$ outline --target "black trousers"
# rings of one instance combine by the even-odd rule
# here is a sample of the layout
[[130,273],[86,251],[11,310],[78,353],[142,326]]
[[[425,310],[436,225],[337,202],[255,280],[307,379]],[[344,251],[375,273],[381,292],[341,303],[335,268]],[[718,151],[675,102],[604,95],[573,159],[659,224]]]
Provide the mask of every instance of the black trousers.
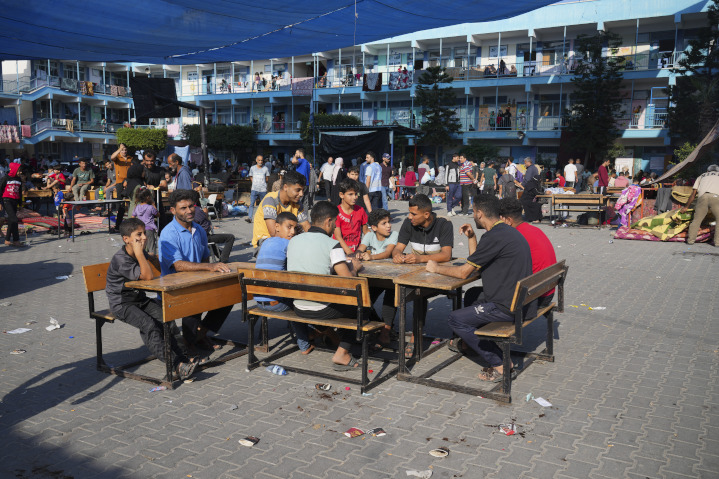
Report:
[[529,193],[525,190],[520,200],[524,210],[524,219],[529,222],[538,221],[542,219],[541,205],[538,202],[534,201],[536,193],[532,192]]
[[370,192],[369,194],[370,204],[373,210],[379,209],[382,208],[382,195],[381,191],[377,191],[379,192]]
[[370,288],[370,296],[372,304],[376,301],[383,292],[385,293],[382,304],[381,313],[382,319],[387,326],[391,328],[393,325],[397,309],[395,306],[395,292],[394,288],[390,288],[386,289],[382,288]]
[[182,327],[183,335],[188,342],[193,343],[196,341],[198,327],[201,326],[213,332],[217,333],[227,318],[232,309],[232,306],[227,306],[206,312],[205,317],[201,319],[201,314],[186,317],[182,319]]
[[17,214],[18,204],[17,200],[9,198],[3,198],[3,208],[5,209],[8,221],[8,225],[5,240],[15,242],[19,241],[19,231]]
[[[357,306],[334,304],[327,304],[323,309],[318,311],[304,310],[297,308],[293,309],[297,315],[304,318],[313,319],[326,319],[349,318],[356,317],[357,313]],[[349,351],[353,343],[355,343],[355,332],[351,330],[343,329],[339,331],[340,339],[339,347]]]
[[[164,350],[164,333],[162,319],[162,307],[154,301],[148,299],[140,303],[122,305],[119,310],[114,311],[119,320],[140,330],[140,335],[144,344],[156,358],[164,362],[165,361]],[[173,335],[170,339],[173,356],[173,363],[175,366],[179,362],[186,362],[188,361]]]
[[323,182],[325,194],[328,200],[331,198],[331,190],[332,184],[331,180],[323,180]]
[[462,200],[462,214],[467,214],[469,211],[470,198],[472,191],[473,184],[461,184]]
[[222,246],[222,248],[220,256],[219,261],[223,263],[227,263],[233,247],[235,239],[235,236],[231,234],[213,234],[208,236],[208,242],[217,244]]

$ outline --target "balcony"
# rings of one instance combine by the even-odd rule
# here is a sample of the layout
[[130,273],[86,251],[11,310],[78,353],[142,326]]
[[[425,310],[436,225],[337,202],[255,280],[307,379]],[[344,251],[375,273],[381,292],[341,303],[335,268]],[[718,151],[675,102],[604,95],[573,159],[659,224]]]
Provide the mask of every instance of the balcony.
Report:
[[[63,78],[55,76],[47,76],[43,78],[25,76],[15,80],[4,80],[0,92],[14,94],[29,94],[37,91],[45,87],[57,88],[71,93],[91,96],[87,87],[87,82],[82,82],[69,78]],[[92,83],[93,86],[92,91],[94,96],[100,94],[124,98],[131,98],[132,94],[130,88],[122,86],[97,83]]]

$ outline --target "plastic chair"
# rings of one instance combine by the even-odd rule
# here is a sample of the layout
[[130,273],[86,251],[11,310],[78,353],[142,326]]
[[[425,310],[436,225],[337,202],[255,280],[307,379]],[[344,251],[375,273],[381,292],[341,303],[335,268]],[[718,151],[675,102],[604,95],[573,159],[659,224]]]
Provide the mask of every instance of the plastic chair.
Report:
[[219,221],[221,221],[221,216],[217,211],[215,207],[215,204],[217,200],[217,194],[212,194],[208,196],[208,202],[207,207],[208,215],[213,213],[218,220]]

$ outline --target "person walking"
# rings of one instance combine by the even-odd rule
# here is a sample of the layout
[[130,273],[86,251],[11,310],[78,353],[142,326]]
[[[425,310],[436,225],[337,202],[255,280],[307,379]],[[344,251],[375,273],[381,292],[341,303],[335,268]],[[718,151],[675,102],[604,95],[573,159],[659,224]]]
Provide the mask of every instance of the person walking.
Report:
[[447,216],[455,216],[456,214],[453,210],[454,206],[460,203],[460,200],[462,196],[462,192],[460,182],[459,163],[460,155],[455,153],[452,158],[451,162],[447,166],[445,172],[445,180],[448,190],[446,199],[447,203]]
[[389,153],[384,153],[382,158],[381,169],[381,182],[382,204],[382,209],[389,210],[388,198],[389,194],[390,184],[390,179],[392,176],[391,157]]
[[322,183],[324,188],[325,194],[328,200],[331,198],[331,194],[332,180],[334,165],[333,166],[334,160],[332,156],[330,156],[320,169],[319,179]]
[[263,163],[263,156],[259,154],[256,158],[256,164],[251,167],[250,170],[249,175],[252,179],[251,193],[249,209],[249,216],[244,220],[248,223],[252,222],[253,215],[256,202],[260,202],[261,203],[267,193],[267,184],[269,177],[269,170]]

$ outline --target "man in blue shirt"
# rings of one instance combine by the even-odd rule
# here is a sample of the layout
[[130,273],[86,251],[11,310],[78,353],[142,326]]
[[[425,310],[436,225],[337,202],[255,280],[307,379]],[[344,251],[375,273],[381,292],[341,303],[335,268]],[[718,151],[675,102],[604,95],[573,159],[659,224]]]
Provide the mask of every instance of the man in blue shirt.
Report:
[[[195,216],[195,194],[192,190],[180,189],[172,192],[169,197],[170,210],[174,218],[161,232],[159,240],[159,257],[161,265],[161,276],[186,271],[207,271],[227,273],[232,270],[224,263],[209,263],[210,253],[206,233],[202,227],[193,221]],[[203,320],[200,315],[183,318],[182,324],[184,340],[191,351],[196,347],[209,351],[220,349],[219,345],[212,344],[207,337],[208,330],[215,332],[219,330],[232,309],[232,305],[207,312]]]
[[362,178],[368,188],[369,194],[369,198],[372,210],[380,209],[382,206],[382,187],[381,183],[382,173],[382,168],[376,161],[376,156],[374,152],[368,151],[365,158],[367,166],[365,172],[365,178]]
[[174,172],[175,184],[175,189],[192,190],[192,176],[191,171],[187,165],[183,165],[183,159],[178,155],[174,153],[167,158],[167,160],[170,167]]
[[304,157],[304,148],[298,148],[295,153],[295,154],[291,159],[291,163],[295,166],[295,170],[305,177],[305,186],[303,192],[303,197],[302,199],[304,211],[309,211],[310,206],[308,190],[310,183],[310,164]]

